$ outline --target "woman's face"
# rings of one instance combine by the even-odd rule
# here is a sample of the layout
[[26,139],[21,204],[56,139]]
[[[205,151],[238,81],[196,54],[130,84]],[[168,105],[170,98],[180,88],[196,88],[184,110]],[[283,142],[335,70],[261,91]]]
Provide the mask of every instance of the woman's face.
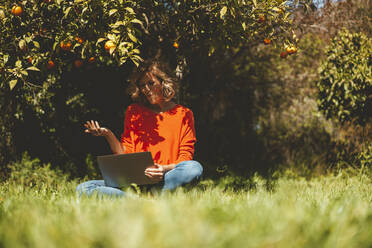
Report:
[[149,72],[148,72],[140,79],[138,84],[139,88],[141,91],[145,96],[150,104],[155,105],[153,104],[158,104],[164,100],[162,92],[162,86],[160,81],[153,75]]

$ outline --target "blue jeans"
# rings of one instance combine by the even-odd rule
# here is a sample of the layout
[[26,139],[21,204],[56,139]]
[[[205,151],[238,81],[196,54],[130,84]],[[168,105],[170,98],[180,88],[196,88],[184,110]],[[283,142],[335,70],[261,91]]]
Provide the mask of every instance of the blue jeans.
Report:
[[[175,168],[169,171],[164,174],[164,184],[162,190],[164,192],[168,190],[172,190],[179,186],[189,183],[196,179],[197,181],[202,176],[203,169],[200,163],[193,160],[181,162],[175,166]],[[124,196],[125,192],[117,188],[110,187],[105,185],[104,180],[92,180],[79,184],[76,189],[76,190],[80,195],[85,194],[89,196],[95,192],[100,196],[104,195],[108,195],[118,197]]]

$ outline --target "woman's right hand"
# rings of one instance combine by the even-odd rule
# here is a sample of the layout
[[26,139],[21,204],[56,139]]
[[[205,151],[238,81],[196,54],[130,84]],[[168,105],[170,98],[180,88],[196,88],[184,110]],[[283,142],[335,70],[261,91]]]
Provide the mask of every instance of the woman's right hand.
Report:
[[102,127],[100,127],[98,122],[96,121],[90,120],[92,121],[88,121],[83,125],[86,127],[85,132],[88,133],[89,133],[95,136],[105,136],[105,137],[109,135],[110,130],[106,128]]

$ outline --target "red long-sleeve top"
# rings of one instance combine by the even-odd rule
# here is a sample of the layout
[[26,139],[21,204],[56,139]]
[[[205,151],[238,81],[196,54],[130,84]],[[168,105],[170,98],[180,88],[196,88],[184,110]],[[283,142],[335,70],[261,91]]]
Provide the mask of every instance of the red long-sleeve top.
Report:
[[154,162],[162,165],[175,164],[188,160],[192,160],[194,152],[194,145],[196,141],[193,114],[191,110],[178,104],[168,111],[160,113],[156,113],[141,105],[137,104],[132,104],[126,109],[124,124],[124,130],[121,137],[121,143],[124,145],[126,154],[127,153],[150,151],[152,155]]

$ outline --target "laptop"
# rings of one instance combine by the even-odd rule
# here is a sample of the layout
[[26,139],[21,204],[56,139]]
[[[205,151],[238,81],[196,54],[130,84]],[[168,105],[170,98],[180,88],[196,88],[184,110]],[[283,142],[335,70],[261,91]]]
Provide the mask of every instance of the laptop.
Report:
[[153,165],[154,163],[150,152],[141,152],[137,153],[121,154],[109,155],[97,156],[97,161],[102,175],[104,179],[106,185],[111,187],[120,188],[127,186],[131,184],[143,185],[148,184],[154,184],[144,173],[145,169]]

